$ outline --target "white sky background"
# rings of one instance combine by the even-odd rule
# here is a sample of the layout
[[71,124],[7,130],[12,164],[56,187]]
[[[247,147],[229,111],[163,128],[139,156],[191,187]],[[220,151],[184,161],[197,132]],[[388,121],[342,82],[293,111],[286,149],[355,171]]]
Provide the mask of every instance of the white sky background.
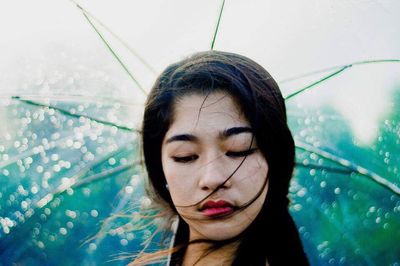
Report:
[[[279,80],[302,73],[336,65],[341,65],[360,60],[390,58],[400,58],[400,20],[397,16],[400,12],[400,1],[333,0],[281,1],[251,0],[245,1],[227,0],[225,7],[215,48],[242,53],[256,60],[269,70],[274,77]],[[221,2],[216,0],[193,1],[189,0],[140,1],[128,0],[87,0],[78,2],[122,38],[155,68],[160,71],[168,64],[192,52],[209,49]],[[18,54],[25,52],[24,56],[36,56],[28,53],[32,46],[44,48],[46,44],[52,41],[77,42],[84,46],[97,45],[96,38],[100,41],[82,15],[79,9],[69,0],[0,0],[1,64],[5,63],[5,57],[11,60]],[[23,46],[23,51],[16,49]]]
[[[333,66],[374,59],[400,59],[400,0],[309,0],[305,1],[291,0],[227,0],[214,49],[240,53],[253,59],[265,67],[277,81],[301,74]],[[70,0],[0,0],[0,96],[22,95],[45,95],[61,93],[43,81],[57,74],[55,70],[67,68],[74,73],[79,72],[74,66],[83,65],[95,72],[107,70],[107,77],[101,77],[117,84],[118,90],[111,95],[104,95],[96,82],[88,81],[82,86],[71,91],[63,90],[61,94],[68,94],[116,98],[121,100],[141,102],[144,98],[113,57],[87,22],[79,9]],[[121,0],[84,0],[78,2],[133,48],[159,72],[170,63],[196,51],[209,50],[221,3],[216,0],[159,0],[155,1]],[[346,82],[364,90],[392,86],[398,81],[399,64],[389,66],[392,70],[397,67],[397,72],[383,70],[377,75],[376,68],[356,74],[358,83],[351,79]],[[149,89],[155,78],[154,74],[148,71],[110,35],[100,26],[96,24],[110,43],[145,89]],[[359,120],[351,108],[355,103],[343,104],[341,93],[327,94],[329,99],[351,120]],[[355,105],[357,110],[369,109],[370,102],[387,102],[388,95],[375,92],[363,93],[359,101],[364,107]],[[292,90],[291,83],[281,85],[283,92]],[[363,83],[363,77],[369,77],[376,75],[373,84],[368,79]],[[368,126],[362,125],[358,130],[364,131]],[[383,107],[374,112],[383,112]]]

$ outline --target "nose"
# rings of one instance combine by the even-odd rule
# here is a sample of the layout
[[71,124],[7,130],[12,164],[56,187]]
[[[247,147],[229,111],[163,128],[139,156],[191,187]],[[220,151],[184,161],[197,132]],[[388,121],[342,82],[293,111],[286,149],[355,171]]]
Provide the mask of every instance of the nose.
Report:
[[199,187],[203,190],[208,191],[212,191],[219,187],[226,189],[231,187],[231,178],[229,178],[230,175],[226,169],[222,160],[218,158],[214,158],[206,163],[199,171],[198,174],[200,175],[199,182]]

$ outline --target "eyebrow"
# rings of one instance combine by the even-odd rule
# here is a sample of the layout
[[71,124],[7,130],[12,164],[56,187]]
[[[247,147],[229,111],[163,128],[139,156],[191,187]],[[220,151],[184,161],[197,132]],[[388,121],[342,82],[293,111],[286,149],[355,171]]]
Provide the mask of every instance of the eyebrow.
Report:
[[190,134],[178,134],[180,135],[175,135],[167,139],[166,142],[167,144],[176,141],[188,141],[197,142],[198,140],[199,139],[195,136]]
[[[231,127],[233,128],[226,129],[219,133],[219,138],[222,139],[226,139],[234,135],[237,135],[243,133],[253,133],[253,129],[249,127]],[[191,134],[179,134],[171,137],[166,140],[166,144],[177,141],[181,141],[198,142],[198,137],[195,136]]]
[[249,127],[233,127],[228,129],[227,129],[221,132],[219,137],[222,139],[224,139],[228,138],[233,135],[237,135],[243,133],[253,133],[253,129]]

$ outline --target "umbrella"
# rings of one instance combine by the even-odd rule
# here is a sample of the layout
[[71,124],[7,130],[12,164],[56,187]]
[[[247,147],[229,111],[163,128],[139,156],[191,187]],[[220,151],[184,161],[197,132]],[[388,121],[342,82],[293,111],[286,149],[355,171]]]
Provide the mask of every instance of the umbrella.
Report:
[[[142,248],[141,243],[152,235],[156,227],[145,227],[139,231],[132,231],[128,223],[149,200],[143,196],[143,182],[135,130],[138,126],[145,92],[158,72],[171,61],[196,50],[221,49],[245,54],[264,65],[278,80],[287,102],[289,123],[295,137],[297,166],[290,190],[291,212],[297,224],[308,256],[313,265],[368,264],[396,265],[399,261],[399,192],[399,79],[398,28],[395,23],[399,4],[393,1],[357,5],[356,1],[332,4],[329,0],[312,3],[255,2],[247,3],[205,1],[201,4],[178,1],[174,3],[159,2],[130,6],[125,3],[52,3],[48,1],[41,6],[54,11],[44,17],[44,24],[55,20],[58,27],[45,31],[54,33],[62,29],[62,36],[50,37],[42,32],[38,35],[43,43],[29,45],[34,58],[25,59],[26,41],[20,48],[12,42],[15,53],[10,56],[12,64],[3,65],[1,113],[3,124],[1,132],[0,191],[0,266],[14,263],[40,265],[58,264],[61,255],[64,265],[73,265],[78,261],[88,265],[105,263],[124,264],[129,260],[116,260],[120,254],[130,254]],[[2,44],[4,51],[10,51],[10,43]],[[154,23],[154,13],[160,17],[160,22]],[[164,14],[179,14],[177,20]],[[61,17],[65,10],[70,10],[70,16]],[[123,211],[134,204],[127,216]],[[75,35],[70,28],[79,29]]]

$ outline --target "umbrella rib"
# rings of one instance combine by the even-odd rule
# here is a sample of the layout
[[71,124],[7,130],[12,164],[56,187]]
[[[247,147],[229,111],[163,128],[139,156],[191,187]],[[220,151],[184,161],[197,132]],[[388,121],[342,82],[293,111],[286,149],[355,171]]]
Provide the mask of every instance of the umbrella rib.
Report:
[[393,183],[377,174],[367,169],[348,160],[344,159],[326,151],[320,149],[312,146],[303,142],[296,140],[296,147],[306,151],[312,152],[317,154],[331,161],[338,163],[343,166],[350,169],[355,172],[359,173],[361,175],[368,177],[373,181],[378,184],[388,189],[395,194],[400,195],[400,188]]
[[219,28],[220,23],[223,11],[225,3],[225,0],[223,0],[221,6],[217,22],[213,36],[211,46],[211,50],[214,50],[214,47],[217,35]]
[[101,26],[115,38],[129,51],[146,67],[154,74],[157,74],[156,70],[142,57],[131,47],[121,38],[116,34],[107,26],[102,22],[95,16],[86,9],[84,8],[78,3],[74,0],[69,0],[72,2],[80,9],[86,14],[99,24]]
[[50,108],[55,110],[65,115],[70,116],[77,118],[83,117],[95,122],[110,126],[113,126],[117,128],[122,130],[134,132],[138,132],[138,130],[136,129],[123,126],[107,121],[91,117],[87,115],[80,114],[76,114],[64,109],[50,105],[36,102],[34,101],[23,99],[18,96],[12,96],[12,99],[20,101],[30,105],[32,105],[45,108]]
[[[41,208],[48,204],[54,197],[54,195],[60,194],[67,190],[67,189],[72,188],[78,187],[88,183],[94,180],[98,180],[107,176],[107,175],[111,176],[111,174],[116,173],[122,172],[130,169],[134,163],[117,167],[88,177],[82,180],[79,180],[86,175],[89,171],[102,163],[112,156],[122,151],[118,150],[113,152],[96,161],[80,170],[81,171],[71,177],[65,182],[60,185],[52,191],[51,191],[39,200],[34,204],[39,208]],[[90,181],[86,181],[87,178]]]
[[374,60],[367,60],[354,62],[349,64],[343,65],[334,66],[309,72],[292,77],[284,79],[278,82],[281,84],[299,79],[309,76],[329,71],[333,71],[347,66],[350,65],[354,66],[359,65],[369,64],[382,63],[400,63],[400,59],[378,59]]
[[325,69],[312,72],[292,78],[290,78],[280,82],[281,83],[289,81],[294,80],[314,74],[315,74],[332,70],[340,69],[304,87],[284,97],[285,100],[287,100],[323,82],[337,75],[351,67],[359,65],[361,65],[379,63],[400,63],[400,59],[384,59],[380,60],[370,60],[355,62],[350,64],[339,66],[337,66]]
[[352,66],[351,65],[347,65],[336,71],[314,82],[284,97],[285,100],[287,100],[309,89],[335,76],[342,72],[348,68]]
[[[101,97],[92,95],[78,94],[58,94],[60,93],[52,94],[35,94],[21,93],[17,95],[13,94],[0,94],[0,101],[4,99],[7,100],[10,98],[18,99],[19,98],[29,100],[43,100],[44,97],[49,100],[62,101],[86,102],[95,103],[99,103],[104,104],[102,103],[113,104],[118,104],[121,106],[133,106],[144,105],[139,102],[134,102],[133,103],[134,99],[129,100],[125,99],[121,99],[109,97]],[[90,97],[90,99],[87,98]]]
[[296,162],[296,166],[306,168],[316,169],[325,170],[336,173],[343,174],[348,174],[353,172],[353,170],[349,169],[343,169],[335,167],[326,166],[322,165],[310,164],[304,164],[300,162]]
[[107,170],[88,177],[77,182],[70,187],[73,188],[77,188],[92,182],[98,181],[106,177],[129,170],[130,169],[134,166],[140,162],[141,161],[137,161],[130,164],[125,165],[121,165]]
[[[132,74],[127,67],[123,62],[121,59],[111,47],[110,45],[105,39],[100,32],[93,23],[85,12],[84,12],[82,8],[82,13],[88,22],[98,35],[102,41],[106,46],[108,49],[123,68],[133,81],[138,87],[144,95],[147,95],[147,93],[142,86]],[[81,7],[77,4],[76,4],[79,9]]]

